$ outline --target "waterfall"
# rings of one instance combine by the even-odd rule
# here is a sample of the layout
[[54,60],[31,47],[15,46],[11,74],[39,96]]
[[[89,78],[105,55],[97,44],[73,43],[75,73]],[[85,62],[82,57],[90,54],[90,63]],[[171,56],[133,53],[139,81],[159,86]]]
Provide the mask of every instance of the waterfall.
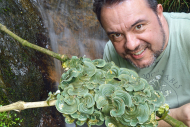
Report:
[[[69,57],[76,56],[81,57],[85,56],[89,58],[94,59],[102,58],[103,54],[103,51],[105,44],[108,40],[107,36],[103,29],[102,29],[93,12],[92,9],[93,0],[75,1],[77,0],[36,0],[38,1],[33,1],[34,3],[38,8],[39,12],[40,12],[43,19],[44,24],[49,34],[49,40],[51,44],[51,49],[55,52],[61,54],[65,54],[69,56]],[[54,61],[56,76],[55,81],[56,79],[56,88],[59,84],[59,82],[61,75],[63,72],[60,61],[54,59]],[[73,124],[66,124],[66,127],[75,127],[75,125]]]
[[[52,10],[46,10],[44,6],[42,5],[44,5],[44,1],[40,0],[37,0],[36,6],[37,6],[42,16],[45,27],[46,28],[47,28],[49,35],[49,39],[51,46],[53,52],[58,53],[59,53],[58,49],[57,36],[55,32],[53,21],[53,19],[52,15],[55,15],[52,13],[55,13],[56,15],[57,9],[56,11]],[[54,79],[56,82],[56,86],[55,84],[56,88],[54,89],[57,89],[59,84],[59,80],[62,73],[61,62],[58,60],[54,58],[54,63],[56,75],[54,78],[56,79]],[[60,0],[59,1],[60,3]]]
[[[74,0],[63,0],[65,1],[57,0],[53,1],[53,0],[48,1],[46,0],[37,0],[36,4],[42,16],[44,23],[45,26],[48,31],[49,35],[49,40],[51,44],[52,51],[57,52],[55,53],[65,54],[69,56],[69,57],[76,56],[80,57],[85,56],[92,59],[102,58],[104,45],[108,39],[107,36],[104,31],[101,27],[96,18],[94,13],[92,11],[92,4],[93,0],[78,1]],[[57,84],[58,85],[60,77],[63,72],[63,70],[59,61],[54,59],[55,69],[55,70],[57,74],[56,78]]]

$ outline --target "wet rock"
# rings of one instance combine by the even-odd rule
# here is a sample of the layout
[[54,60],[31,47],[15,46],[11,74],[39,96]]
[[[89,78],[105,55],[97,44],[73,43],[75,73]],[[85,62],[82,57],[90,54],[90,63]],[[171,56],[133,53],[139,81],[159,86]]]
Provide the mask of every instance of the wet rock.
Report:
[[[86,57],[93,59],[102,58],[104,46],[108,39],[104,31],[101,27],[92,11],[92,0],[36,0],[0,0],[0,22],[12,31],[22,38],[27,40],[32,43],[61,54],[65,54],[69,56],[78,56],[78,57],[86,55]],[[0,86],[5,88],[0,89],[0,104],[6,105],[21,100],[30,102],[46,100],[49,92],[53,92],[57,90],[57,86],[63,71],[61,67],[61,63],[46,55],[32,49],[23,46],[8,35],[0,31],[0,61],[1,81],[4,82]],[[64,117],[53,107],[46,108],[28,109],[16,114],[24,121],[20,126],[27,127],[61,127],[65,126]]]

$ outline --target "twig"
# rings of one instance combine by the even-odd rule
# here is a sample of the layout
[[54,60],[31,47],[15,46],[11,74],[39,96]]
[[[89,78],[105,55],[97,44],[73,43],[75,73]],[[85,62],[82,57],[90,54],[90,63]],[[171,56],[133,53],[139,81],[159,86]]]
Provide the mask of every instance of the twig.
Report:
[[29,42],[21,38],[6,28],[6,26],[5,26],[0,23],[0,30],[1,30],[8,34],[16,40],[20,42],[23,46],[26,46],[34,49],[46,54],[51,56],[63,62],[68,60],[69,59],[66,55],[62,55],[49,50],[36,45]]
[[175,119],[169,115],[167,114],[165,118],[162,119],[173,127],[187,127],[184,123]]
[[19,101],[12,104],[0,107],[0,112],[8,111],[13,110],[20,112],[22,110],[28,109],[30,108],[34,108],[45,107],[54,106],[56,101],[57,100],[52,100],[48,102],[50,103],[49,104],[48,106],[47,101],[32,102],[29,102]]

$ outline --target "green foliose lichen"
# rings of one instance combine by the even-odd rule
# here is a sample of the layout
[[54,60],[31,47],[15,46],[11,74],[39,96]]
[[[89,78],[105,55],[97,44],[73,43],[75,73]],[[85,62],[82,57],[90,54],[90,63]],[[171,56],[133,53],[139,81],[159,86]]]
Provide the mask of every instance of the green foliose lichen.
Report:
[[106,126],[120,127],[124,126],[133,127],[137,126],[142,127],[148,126],[153,127],[157,126],[157,122],[155,118],[155,113],[161,105],[163,105],[165,101],[163,95],[159,92],[154,90],[147,82],[147,81],[139,77],[137,73],[131,70],[117,67],[112,61],[108,63],[101,59],[92,60],[85,58],[77,58],[76,56],[71,58],[71,59],[62,65],[66,68],[70,69],[62,75],[59,87],[60,92],[57,96],[56,106],[57,110],[65,115],[67,123],[71,123],[75,121],[77,125],[82,125],[86,122],[88,126],[95,125],[101,125],[105,122]]

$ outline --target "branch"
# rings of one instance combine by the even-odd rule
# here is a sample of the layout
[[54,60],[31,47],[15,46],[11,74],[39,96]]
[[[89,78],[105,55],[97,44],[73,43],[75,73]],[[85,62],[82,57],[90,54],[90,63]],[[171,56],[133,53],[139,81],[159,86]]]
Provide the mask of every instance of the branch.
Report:
[[187,127],[184,123],[175,119],[169,115],[168,114],[162,119],[173,127]]
[[158,112],[157,110],[156,115],[161,119],[158,119],[158,121],[161,120],[163,120],[169,124],[173,127],[187,127],[184,123],[175,119],[169,115],[168,116],[169,109],[169,105],[167,104],[164,105],[159,107]]
[[29,102],[19,101],[12,104],[0,107],[0,112],[8,111],[13,110],[20,112],[22,110],[28,109],[30,108],[34,108],[45,107],[54,106],[56,101],[57,100],[51,100],[50,102],[49,100],[49,104],[48,106],[47,101],[33,102]]
[[[33,102],[29,102],[19,101],[12,104],[0,107],[0,112],[8,111],[12,110],[19,111],[31,108],[35,108],[44,107],[54,106],[56,101],[57,100],[52,100],[48,102],[50,103],[49,104],[48,106],[47,101]],[[168,123],[169,124],[173,127],[187,127],[184,123],[175,119],[167,114],[163,113],[165,114],[158,114],[160,115],[156,114],[160,117],[162,117],[161,119]]]
[[23,46],[26,46],[34,49],[46,54],[55,58],[61,61],[63,61],[63,62],[68,60],[69,59],[66,55],[62,55],[49,50],[36,45],[29,42],[21,38],[6,28],[6,26],[5,26],[0,23],[0,30],[1,30],[8,34],[16,40],[20,42]]

